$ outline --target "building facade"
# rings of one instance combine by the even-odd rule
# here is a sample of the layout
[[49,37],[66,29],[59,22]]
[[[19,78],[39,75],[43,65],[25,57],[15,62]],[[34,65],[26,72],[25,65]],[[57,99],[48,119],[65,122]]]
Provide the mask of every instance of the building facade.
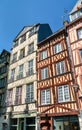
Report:
[[82,0],[78,0],[76,4],[70,13],[70,19],[71,23],[70,23],[67,28],[68,32],[67,30],[68,33],[70,46],[71,50],[73,66],[74,82],[76,90],[76,92],[78,99],[80,114],[78,115],[79,117],[80,129],[82,129]]
[[7,84],[8,72],[10,57],[10,53],[6,50],[5,49],[1,52],[0,57],[0,129],[2,130],[3,129],[4,130],[6,126],[5,123],[5,119],[6,105],[6,94]]
[[36,119],[37,113],[37,106],[36,108],[37,102],[37,85],[36,66],[36,57],[37,43],[42,40],[46,37],[50,35],[52,32],[48,24],[38,24],[31,26],[27,26],[22,29],[19,33],[14,40],[14,42],[11,53],[10,63],[8,80],[7,93],[7,97],[6,118],[8,126],[7,130],[36,130],[37,128],[37,117]]
[[69,46],[68,37],[66,32],[66,28],[63,28],[57,32],[43,41],[38,44],[37,57],[37,71],[38,77],[37,86],[37,90],[38,108],[38,126],[40,130],[79,130],[79,120],[78,116],[79,112],[79,106],[77,100],[77,96],[75,92],[74,83],[74,78],[72,70],[71,60],[69,50]]

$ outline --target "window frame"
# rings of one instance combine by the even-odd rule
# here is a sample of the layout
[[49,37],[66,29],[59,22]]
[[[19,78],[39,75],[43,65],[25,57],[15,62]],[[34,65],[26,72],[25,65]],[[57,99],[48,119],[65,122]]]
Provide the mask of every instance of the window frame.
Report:
[[[65,60],[63,60],[61,61],[56,63],[56,75],[64,74],[66,71]],[[63,70],[62,68],[63,66]]]
[[[67,102],[71,101],[70,100],[70,94],[69,85],[65,84],[67,85],[58,86],[58,98],[58,103]],[[66,95],[68,98],[69,99],[64,99],[66,98]],[[66,87],[67,89],[68,90],[65,89]],[[61,87],[61,90],[59,90],[60,89]],[[67,93],[67,95],[65,94]],[[60,91],[62,92],[59,92]],[[60,94],[62,95],[59,95]]]
[[41,80],[44,80],[48,78],[49,76],[48,67],[44,67],[46,68],[42,68],[41,71]]
[[40,55],[40,59],[43,60],[47,58],[48,57],[47,54],[47,49],[46,49],[42,51],[41,51]]
[[30,103],[34,101],[34,83],[33,82],[26,85],[26,103]]
[[82,47],[79,51],[80,55],[81,63],[82,61]]
[[[77,29],[77,34],[78,40],[82,39],[82,34],[82,27]],[[78,32],[80,31],[81,31],[81,32]],[[79,33],[81,33],[80,35]]]
[[33,69],[34,63],[34,59],[32,59],[28,61],[27,66],[27,75],[29,76],[33,74]]
[[16,91],[15,104],[17,105],[22,104],[22,86],[18,86],[17,88],[16,86]]
[[50,93],[50,89],[44,89],[42,90],[41,91],[41,105],[49,105],[51,101]]
[[12,99],[13,93],[13,89],[9,89],[7,92],[7,105],[10,106],[13,104]]
[[34,42],[33,42],[29,44],[28,47],[28,54],[30,54],[34,52]]
[[12,69],[11,70],[10,77],[11,79],[14,78],[15,72],[15,68],[14,68]]
[[62,44],[60,43],[58,43],[54,45],[53,48],[54,54],[60,53],[62,50]]

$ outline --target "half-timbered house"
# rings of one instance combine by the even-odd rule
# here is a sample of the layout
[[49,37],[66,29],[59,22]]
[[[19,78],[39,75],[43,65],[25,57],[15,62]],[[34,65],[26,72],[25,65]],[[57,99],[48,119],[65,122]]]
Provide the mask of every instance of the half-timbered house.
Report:
[[39,126],[41,130],[79,130],[78,116],[79,112],[79,107],[77,99],[77,96],[75,92],[75,88],[73,86],[74,82],[74,78],[73,74],[71,61],[69,48],[69,44],[68,37],[66,32],[66,28],[64,27],[57,32],[55,33],[38,44],[37,57],[37,90],[38,108],[38,121],[40,125],[41,126]]

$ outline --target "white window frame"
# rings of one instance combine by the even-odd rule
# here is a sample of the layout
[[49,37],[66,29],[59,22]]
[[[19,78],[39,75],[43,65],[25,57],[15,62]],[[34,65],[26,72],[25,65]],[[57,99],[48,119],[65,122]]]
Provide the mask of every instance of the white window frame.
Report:
[[61,43],[57,43],[59,44],[54,45],[54,54],[58,53],[62,51],[62,47]]
[[29,61],[28,62],[28,69],[29,71],[33,70],[33,59]]
[[70,101],[70,94],[69,89],[69,85],[61,85],[63,86],[59,86],[58,89],[58,101],[59,103],[63,102],[67,102]]
[[42,68],[41,71],[41,78],[42,80],[48,78],[48,67],[44,68]]
[[28,54],[30,54],[34,52],[34,42],[33,42],[29,44],[28,47]]
[[44,89],[46,90],[41,90],[41,105],[45,105],[50,104],[50,89]]
[[16,87],[16,95],[15,104],[21,104],[22,102],[22,86],[18,86],[20,87]]
[[16,62],[17,58],[17,52],[13,54],[13,60],[15,60]]
[[23,74],[23,67],[24,65],[23,64],[19,66],[19,75],[22,74]]
[[11,70],[10,78],[14,78],[15,70],[15,68]]
[[79,28],[77,31],[78,39],[82,39],[82,28]]
[[41,60],[48,58],[47,57],[47,50],[43,50],[41,53]]
[[7,91],[7,105],[9,105],[9,106],[13,104],[12,102],[13,90],[14,89],[11,89]]
[[60,62],[57,62],[56,65],[56,75],[62,74],[65,73],[65,61],[64,60]]
[[29,103],[34,101],[34,83],[29,83],[28,85],[27,83],[26,90],[26,102]]

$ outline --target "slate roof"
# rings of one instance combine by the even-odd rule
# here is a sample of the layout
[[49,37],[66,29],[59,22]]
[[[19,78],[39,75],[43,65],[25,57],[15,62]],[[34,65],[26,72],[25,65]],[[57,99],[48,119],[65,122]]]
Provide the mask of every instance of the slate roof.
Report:
[[24,26],[23,28],[18,34],[13,41],[17,40],[19,37],[23,36],[23,35],[34,27],[40,24],[35,24],[31,26]]
[[77,6],[80,6],[82,9],[82,0],[78,0],[77,2],[70,13],[71,14],[77,11]]

